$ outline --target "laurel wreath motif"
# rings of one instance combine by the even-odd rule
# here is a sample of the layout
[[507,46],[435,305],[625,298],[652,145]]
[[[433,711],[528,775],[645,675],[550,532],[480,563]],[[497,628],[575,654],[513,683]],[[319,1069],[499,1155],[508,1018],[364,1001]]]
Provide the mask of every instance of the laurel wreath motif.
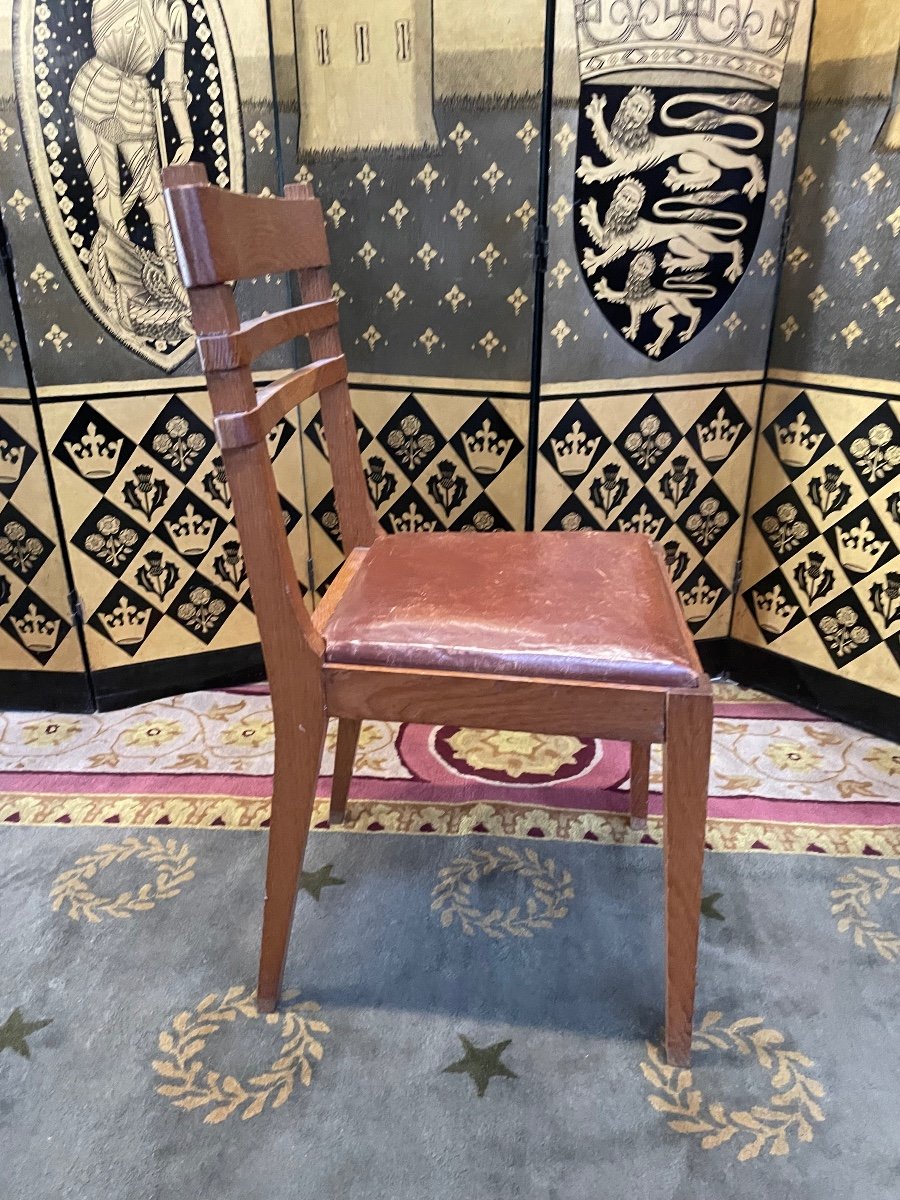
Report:
[[[216,992],[205,997],[194,1010],[181,1012],[172,1020],[172,1031],[162,1030],[157,1044],[163,1057],[152,1061],[153,1070],[168,1082],[157,1085],[156,1092],[172,1100],[174,1106],[187,1110],[210,1108],[204,1117],[204,1124],[218,1124],[242,1108],[241,1119],[248,1120],[260,1114],[269,1102],[272,1109],[282,1106],[292,1094],[298,1077],[304,1088],[312,1081],[312,1060],[319,1061],[323,1056],[323,1046],[315,1035],[330,1032],[329,1025],[311,1015],[319,1012],[319,1005],[311,1001],[296,1002],[283,1011],[266,1015],[258,1012],[254,990],[239,986],[230,989],[220,998]],[[236,1021],[238,1017],[264,1021],[270,1025],[279,1024],[282,1041],[280,1056],[266,1070],[245,1080],[208,1069],[199,1057],[209,1037],[226,1023]]]
[[871,906],[889,895],[900,895],[900,866],[889,866],[884,873],[872,868],[858,867],[839,877],[838,883],[845,885],[831,891],[831,912],[837,919],[837,930],[841,933],[850,933],[856,946],[863,948],[870,946],[886,961],[897,961],[900,957],[900,936],[881,925],[869,915]]
[[647,1042],[647,1060],[641,1062],[642,1073],[655,1090],[647,1097],[651,1107],[667,1116],[669,1126],[675,1132],[699,1136],[702,1149],[713,1149],[736,1139],[744,1139],[736,1157],[741,1163],[756,1158],[765,1150],[772,1156],[789,1155],[792,1137],[800,1144],[813,1140],[813,1122],[822,1122],[826,1117],[817,1101],[824,1096],[824,1087],[804,1072],[815,1064],[801,1052],[784,1048],[783,1034],[764,1026],[762,1017],[745,1017],[726,1026],[720,1024],[724,1014],[715,1011],[707,1013],[693,1039],[692,1050],[736,1050],[740,1055],[752,1057],[769,1076],[773,1092],[767,1105],[755,1105],[747,1109],[727,1111],[720,1101],[708,1101],[694,1084],[692,1070],[667,1066],[658,1047]]
[[[446,929],[457,919],[464,934],[472,935],[476,928],[491,938],[499,939],[509,935],[519,937],[533,937],[535,930],[551,927],[552,922],[566,916],[568,912],[565,902],[574,896],[571,873],[558,867],[552,859],[541,859],[533,849],[526,849],[523,853],[509,846],[501,846],[496,852],[475,850],[468,856],[459,857],[439,872],[439,882],[432,891],[431,911],[441,911],[440,922]],[[485,913],[471,902],[472,885],[496,871],[520,875],[530,883],[533,892],[523,907],[519,904],[503,912],[499,907]]]
[[[55,879],[50,892],[53,911],[58,911],[68,902],[68,915],[74,920],[84,919],[95,924],[105,918],[127,918],[138,912],[152,909],[157,902],[177,896],[183,885],[193,878],[196,858],[191,855],[187,844],[178,845],[174,839],[163,840],[151,834],[145,842],[135,836],[129,836],[120,844],[104,843],[94,852],[78,858],[73,868],[63,872]],[[144,861],[156,868],[155,881],[143,885],[135,891],[125,891],[114,897],[100,896],[87,885],[104,870],[130,859]]]

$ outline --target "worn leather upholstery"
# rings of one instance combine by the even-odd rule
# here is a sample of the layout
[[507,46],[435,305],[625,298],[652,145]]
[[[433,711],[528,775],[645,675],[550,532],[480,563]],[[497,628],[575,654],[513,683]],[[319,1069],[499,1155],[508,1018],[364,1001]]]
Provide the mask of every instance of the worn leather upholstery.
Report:
[[372,545],[325,629],[326,661],[386,667],[561,678],[668,687],[695,687],[702,670],[690,634],[660,558],[649,539],[640,534],[580,532],[400,534],[379,539]]

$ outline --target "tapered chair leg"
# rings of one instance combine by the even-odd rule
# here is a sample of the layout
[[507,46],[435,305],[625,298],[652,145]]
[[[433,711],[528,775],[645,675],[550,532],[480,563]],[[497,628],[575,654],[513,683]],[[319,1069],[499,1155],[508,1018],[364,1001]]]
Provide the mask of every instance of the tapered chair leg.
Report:
[[329,820],[332,825],[344,823],[347,798],[352,777],[354,763],[361,725],[361,720],[346,718],[339,718],[334,765]]
[[649,743],[632,742],[630,757],[630,824],[632,828],[645,828],[647,823],[649,779],[651,747]]
[[323,748],[326,722],[324,712],[305,724],[285,721],[281,730],[276,717],[275,770],[269,836],[261,953],[256,1003],[261,1012],[272,1012],[277,1006],[280,996],[284,966],[291,930],[300,873],[313,812],[316,788]]
[[674,692],[667,697],[666,738],[664,753],[664,844],[666,993],[665,1018],[665,1049],[669,1065],[687,1067],[690,1062],[695,992],[712,722],[712,697],[707,685],[692,693]]

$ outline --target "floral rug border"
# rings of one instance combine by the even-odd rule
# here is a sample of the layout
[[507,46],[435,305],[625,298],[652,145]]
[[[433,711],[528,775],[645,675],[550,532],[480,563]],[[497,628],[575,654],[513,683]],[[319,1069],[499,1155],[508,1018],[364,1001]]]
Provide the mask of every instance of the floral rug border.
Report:
[[[651,815],[646,830],[632,830],[625,815],[616,812],[557,809],[520,804],[484,803],[442,805],[351,799],[343,829],[350,832],[453,836],[474,834],[567,841],[589,840],[607,844],[659,844],[662,833],[661,818]],[[95,826],[260,829],[268,823],[269,799],[221,795],[167,796],[144,794],[62,795],[36,792],[27,794],[0,793],[0,823],[9,826]],[[900,859],[900,825],[850,825],[735,819],[712,817],[707,822],[707,848],[721,852],[766,851],[780,853],[818,853],[841,857],[868,856]],[[328,830],[328,800],[321,798],[316,801],[314,826]]]

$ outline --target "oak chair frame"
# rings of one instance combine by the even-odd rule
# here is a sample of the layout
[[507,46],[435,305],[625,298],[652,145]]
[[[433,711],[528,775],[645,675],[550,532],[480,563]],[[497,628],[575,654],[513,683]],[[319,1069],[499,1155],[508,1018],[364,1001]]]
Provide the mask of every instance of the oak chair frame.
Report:
[[[181,272],[189,294],[200,361],[204,369],[257,616],[273,706],[275,762],[257,1001],[261,1011],[272,1012],[278,1001],[328,718],[339,719],[330,816],[342,821],[363,719],[494,728],[501,714],[504,727],[521,731],[607,738],[631,742],[632,823],[646,822],[650,743],[664,743],[665,1047],[670,1064],[688,1065],[691,1051],[713,697],[705,675],[696,687],[683,689],[329,663],[325,656],[327,624],[373,542],[382,535],[364,480],[328,267],[330,261],[321,206],[308,185],[289,184],[284,198],[244,196],[210,186],[202,164],[166,167],[163,178]],[[312,616],[305,607],[288,545],[265,437],[290,410],[315,393],[319,397],[346,560]],[[302,303],[296,308],[240,323],[230,281],[295,270]],[[312,363],[257,391],[250,366],[259,355],[301,335],[308,338]]]

